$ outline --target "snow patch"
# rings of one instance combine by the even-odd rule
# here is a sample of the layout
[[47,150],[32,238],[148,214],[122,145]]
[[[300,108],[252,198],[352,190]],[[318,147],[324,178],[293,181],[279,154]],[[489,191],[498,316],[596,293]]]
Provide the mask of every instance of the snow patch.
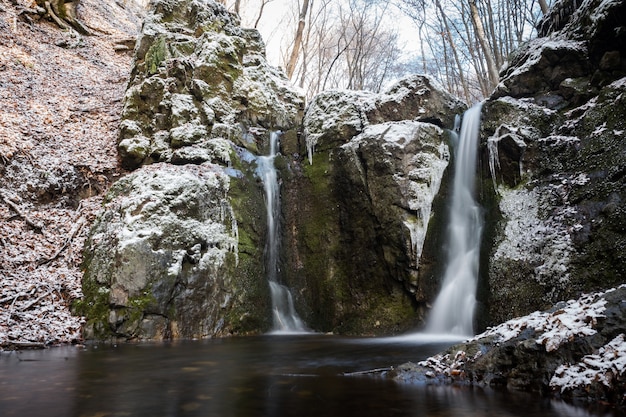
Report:
[[[568,202],[569,190],[574,186],[586,184],[589,180],[588,175],[582,174],[555,176],[554,183],[536,186],[531,189],[510,189],[501,185],[496,189],[501,198],[499,204],[505,223],[503,239],[498,243],[492,259],[496,262],[510,260],[522,262],[529,265],[535,265],[534,277],[540,284],[552,287],[552,291],[558,291],[569,283],[568,267],[572,250],[571,232],[576,229],[577,209]],[[555,207],[549,212],[543,212],[543,207]]]
[[578,389],[588,391],[592,384],[599,383],[610,388],[620,383],[626,372],[626,344],[625,335],[622,333],[601,348],[594,354],[584,356],[578,364],[565,364],[560,366],[555,372],[550,381],[550,387],[561,392]]
[[598,319],[604,316],[606,301],[602,296],[615,289],[604,292],[586,294],[576,300],[569,300],[554,312],[535,312],[523,317],[513,319],[491,328],[469,340],[474,341],[489,337],[500,343],[516,338],[526,329],[533,329],[536,334],[536,343],[544,346],[547,352],[555,351],[564,343],[571,341],[575,336],[589,336],[596,333],[595,327]]

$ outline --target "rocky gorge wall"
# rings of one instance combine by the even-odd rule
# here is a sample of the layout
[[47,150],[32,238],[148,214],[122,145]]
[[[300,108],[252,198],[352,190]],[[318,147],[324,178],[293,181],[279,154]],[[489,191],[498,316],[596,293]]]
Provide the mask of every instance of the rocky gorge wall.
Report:
[[282,72],[267,65],[259,32],[240,28],[238,19],[212,0],[179,1],[154,0],[135,49],[135,61],[124,103],[118,148],[123,165],[132,171],[111,188],[87,242],[83,289],[85,296],[76,309],[88,319],[84,334],[90,338],[197,338],[268,331],[271,317],[264,261],[266,230],[265,205],[261,181],[255,171],[257,155],[265,154],[270,131],[281,130],[281,152],[275,159],[282,185],[282,242],[278,278],[293,290],[296,307],[312,330],[353,334],[390,334],[417,326],[438,283],[418,268],[422,252],[426,252],[428,227],[450,157],[447,131],[466,106],[423,76],[408,77],[381,94],[358,92],[327,92],[314,99],[303,118],[304,101],[300,92],[290,87]]
[[541,37],[531,41],[517,52],[501,73],[501,82],[483,106],[482,139],[482,203],[485,208],[487,231],[483,251],[482,274],[483,326],[491,326],[484,332],[420,363],[401,365],[389,374],[400,381],[422,384],[453,384],[503,387],[534,392],[583,404],[594,412],[621,415],[626,404],[626,334],[626,293],[625,278],[626,229],[625,148],[626,128],[626,41],[625,37],[626,5],[623,1],[570,0],[557,2],[541,24]]
[[626,190],[624,141],[626,129],[626,108],[624,98],[626,83],[626,40],[623,29],[626,7],[622,1],[584,1],[564,22],[560,10],[581,2],[559,2],[542,23],[543,28],[559,28],[529,42],[517,51],[501,74],[501,82],[483,107],[482,126],[483,205],[487,208],[488,241],[482,263],[483,295],[491,325],[537,310],[544,309],[559,301],[575,297],[584,292],[610,288],[624,282],[626,243]]
[[269,289],[265,280],[263,252],[266,226],[263,189],[255,172],[255,155],[263,154],[271,130],[283,130],[287,136],[300,123],[304,102],[302,94],[290,87],[283,74],[266,63],[263,43],[257,31],[242,29],[236,16],[228,13],[223,6],[209,0],[157,0],[152,2],[135,49],[135,60],[124,102],[118,147],[123,164],[132,171],[112,186],[105,199],[103,211],[92,228],[85,252],[83,291],[85,295],[76,310],[87,317],[84,334],[89,338],[127,338],[134,339],[195,338],[266,331],[270,324]]
[[[281,152],[274,160],[281,176],[282,234],[279,280],[291,287],[298,311],[313,330],[353,334],[391,334],[414,328],[423,320],[439,286],[448,166],[451,155],[448,133],[466,106],[423,76],[407,77],[380,94],[351,91],[327,91],[314,98],[304,111],[304,97],[290,86],[282,73],[267,64],[258,32],[241,28],[237,18],[211,0],[154,1],[135,49],[135,62],[125,99],[118,147],[122,162],[132,172],[111,188],[87,245],[83,289],[85,297],[76,310],[88,318],[87,337],[166,338],[215,336],[267,331],[271,317],[263,254],[266,225],[263,189],[255,172],[257,156],[265,153],[270,131],[282,129]],[[484,103],[481,133],[482,199],[487,225],[481,259],[479,327],[495,324],[589,291],[611,287],[623,282],[624,224],[623,98],[625,67],[621,25],[624,7],[619,1],[585,2],[565,23],[545,24],[546,36],[533,40],[512,57],[493,96]]]
[[351,91],[332,91],[321,93],[308,105],[303,124],[303,133],[299,140],[285,143],[285,163],[283,167],[285,217],[285,279],[302,306],[305,319],[314,329],[352,334],[391,334],[414,328],[422,321],[428,301],[439,288],[419,266],[429,230],[429,221],[444,210],[433,210],[450,158],[447,129],[453,128],[456,115],[463,112],[465,105],[439,88],[426,76],[413,76],[402,80],[381,94]]

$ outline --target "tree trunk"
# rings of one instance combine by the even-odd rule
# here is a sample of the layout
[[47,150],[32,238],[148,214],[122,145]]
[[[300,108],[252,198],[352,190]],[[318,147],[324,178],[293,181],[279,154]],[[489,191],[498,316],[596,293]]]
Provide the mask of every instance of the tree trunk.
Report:
[[291,79],[295,69],[297,62],[300,49],[302,42],[302,38],[305,25],[305,21],[308,11],[309,4],[309,0],[304,0],[300,13],[299,18],[296,34],[294,39],[293,48],[291,52],[289,60],[286,66],[287,77]]
[[460,82],[462,86],[467,103],[469,104],[471,96],[470,95],[468,85],[465,79],[464,73],[460,61],[456,45],[452,37],[447,17],[446,16],[439,0],[437,0],[436,5],[441,15],[441,18],[445,28],[445,35],[452,50],[453,55],[458,71]]
[[546,0],[539,0],[539,4],[543,15],[545,15],[547,14],[549,10]]
[[476,3],[476,0],[469,0],[470,7],[470,11],[475,32],[484,54],[486,61],[492,89],[497,85],[499,78],[498,70],[495,61],[493,52],[491,49],[486,37],[484,28],[481,21]]

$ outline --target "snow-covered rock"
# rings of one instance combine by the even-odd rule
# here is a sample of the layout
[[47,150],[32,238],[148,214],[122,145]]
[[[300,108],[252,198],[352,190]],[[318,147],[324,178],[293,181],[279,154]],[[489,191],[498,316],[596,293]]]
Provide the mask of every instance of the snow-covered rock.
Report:
[[382,93],[376,94],[370,92],[345,90],[323,92],[315,97],[307,108],[304,120],[304,131],[309,161],[313,164],[313,153],[315,149],[326,150],[346,142],[363,131],[366,126],[385,122],[411,120],[431,123],[442,127],[453,128],[454,118],[465,110],[466,105],[442,89],[435,81],[424,75],[414,75],[401,80]]
[[266,221],[262,187],[255,173],[256,156],[269,140],[270,130],[283,129],[286,135],[294,135],[302,116],[305,95],[290,85],[282,72],[268,65],[259,32],[239,27],[239,19],[222,5],[210,0],[156,0],[152,1],[135,50],[135,60],[124,102],[118,148],[124,166],[137,170],[113,185],[108,201],[92,231],[86,250],[86,272],[83,284],[84,296],[79,309],[87,317],[86,336],[92,338],[196,338],[264,331],[269,324],[268,287],[265,280],[263,245]]
[[245,306],[247,294],[255,290],[242,275],[233,272],[239,265],[239,225],[229,198],[231,179],[220,166],[208,163],[201,165],[183,165],[155,164],[141,168],[114,184],[107,197],[103,213],[94,224],[87,246],[86,272],[83,281],[85,297],[80,308],[87,318],[86,336],[90,338],[112,336],[126,338],[156,339],[173,338],[200,338],[231,333],[243,326],[232,313],[237,310],[251,311],[250,306]]
[[600,401],[624,405],[624,380],[626,373],[624,330],[626,326],[626,284],[606,291],[587,294],[578,299],[560,303],[548,311],[537,312],[510,320],[428,359],[416,364],[404,364],[392,375],[399,380],[423,383],[454,383],[499,386],[548,393],[564,398],[576,398],[591,402]]
[[[177,148],[196,145],[201,146],[215,138],[228,139],[242,146],[255,147],[240,140],[248,129],[257,126],[274,129],[288,130],[299,124],[304,105],[304,94],[290,85],[284,74],[267,63],[263,44],[258,31],[240,28],[238,16],[228,12],[222,5],[210,0],[191,0],[183,1],[159,0],[152,3],[152,10],[146,18],[135,52],[135,62],[125,100],[118,147],[124,164],[129,167],[134,168],[144,163],[171,161]],[[213,127],[226,125],[239,134],[223,138],[224,130]]]
[[482,195],[487,212],[486,218],[489,254],[485,268],[489,293],[483,303],[488,306],[484,321],[488,325],[546,308],[560,300],[577,297],[582,291],[595,291],[621,284],[625,273],[626,229],[626,187],[624,142],[626,127],[626,35],[620,25],[626,8],[622,2],[593,0],[577,1],[564,0],[556,4],[556,10],[571,10],[570,15],[555,11],[550,19],[566,19],[552,22],[546,36],[533,40],[516,52],[501,75],[501,82],[491,98],[484,104],[481,131],[483,145],[484,187],[492,190]]

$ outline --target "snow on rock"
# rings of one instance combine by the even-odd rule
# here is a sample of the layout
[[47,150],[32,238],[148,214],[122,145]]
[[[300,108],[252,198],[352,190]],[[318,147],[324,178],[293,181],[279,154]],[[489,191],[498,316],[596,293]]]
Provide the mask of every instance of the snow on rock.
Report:
[[604,317],[606,301],[602,297],[606,292],[584,295],[579,299],[560,304],[554,312],[534,312],[529,315],[511,320],[489,329],[469,340],[474,341],[486,338],[491,338],[498,343],[506,342],[517,337],[524,331],[528,329],[534,329],[536,343],[544,346],[547,352],[555,351],[564,343],[572,341],[575,337],[592,335],[596,333],[595,327],[598,319]]
[[[215,138],[223,138],[255,151],[256,144],[248,144],[242,137],[257,126],[285,130],[292,129],[300,123],[304,105],[304,93],[291,85],[283,72],[270,66],[265,59],[265,47],[258,31],[239,27],[239,17],[228,12],[223,5],[207,0],[180,1],[158,0],[151,3],[151,10],[146,19],[135,53],[135,63],[125,98],[118,148],[125,166],[132,168],[151,162],[199,163],[210,154],[201,157],[187,158],[184,151],[176,153],[176,149],[205,144]],[[218,158],[209,162],[222,163]],[[236,133],[225,137],[224,133]]]
[[362,132],[369,123],[365,115],[365,111],[373,107],[375,99],[375,94],[370,92],[345,90],[339,91],[332,91],[321,92],[313,100],[307,108],[304,120],[304,131],[309,162],[312,165],[314,152],[318,142],[325,139],[333,141],[328,145],[349,141],[354,136]]
[[[84,282],[86,293],[82,305],[88,320],[86,327],[88,337],[106,336],[108,329],[113,329],[113,336],[124,337],[155,338],[172,337],[206,337],[212,335],[221,317],[217,304],[223,304],[223,299],[230,298],[229,275],[225,272],[229,266],[236,267],[238,263],[238,224],[228,197],[230,178],[219,165],[206,164],[178,166],[166,164],[155,164],[141,168],[114,184],[107,198],[104,210],[93,228],[87,246],[88,257]],[[166,320],[178,323],[174,329],[165,330]],[[97,312],[103,309],[110,311],[107,316]]]
[[577,397],[589,401],[601,400],[619,404],[623,401],[624,389],[623,382],[626,369],[626,342],[623,330],[626,318],[626,284],[606,291],[586,294],[578,299],[559,304],[549,311],[537,312],[502,323],[473,338],[452,347],[417,364],[404,364],[397,368],[394,377],[400,380],[431,384],[452,383],[486,385],[502,385],[511,388],[546,392],[551,389],[556,394],[565,398]]
[[[399,206],[407,209],[402,213],[403,223],[409,233],[411,251],[408,254],[416,267],[419,263],[431,215],[433,201],[439,191],[444,172],[448,165],[450,156],[449,149],[444,139],[444,131],[435,125],[413,121],[387,122],[368,126],[348,143],[341,146],[342,151],[348,151],[354,155],[353,162],[359,170],[361,179],[369,193],[375,211],[382,217],[387,213],[393,213],[393,207]],[[375,166],[386,165],[390,167],[385,173],[390,175],[398,191],[398,197],[392,200],[382,197],[382,193],[388,193],[390,189],[388,184],[382,188],[376,184],[380,179],[381,174]]]
[[620,334],[608,343],[602,347],[594,354],[584,356],[581,361],[575,364],[562,364],[555,372],[550,381],[550,387],[562,394],[566,391],[581,390],[590,391],[593,384],[601,384],[608,388],[613,388],[624,382],[626,375],[626,342],[624,334]]
[[314,97],[307,109],[304,120],[304,130],[310,164],[315,149],[326,150],[346,142],[363,131],[367,126],[392,121],[412,120],[432,123],[442,127],[453,128],[455,116],[462,113],[466,108],[465,104],[444,91],[435,81],[424,75],[413,75],[399,81],[387,90],[379,94],[361,91],[341,90],[323,92]]
[[562,206],[550,213],[544,213],[541,209],[549,202],[553,195],[562,194],[563,186],[559,185],[536,186],[531,190],[524,188],[512,189],[502,186],[498,187],[498,193],[500,197],[499,207],[505,222],[504,230],[501,241],[497,243],[492,259],[492,267],[497,268],[499,262],[514,262],[532,266],[530,279],[536,280],[540,285],[544,285],[552,291],[559,291],[569,283],[568,267],[572,245],[568,220],[575,216],[575,208],[567,206]]
[[[566,40],[556,40],[548,38],[538,38],[530,41],[518,50],[506,67],[502,71],[501,79],[494,92],[494,97],[500,97],[506,95],[517,97],[525,95],[531,92],[535,93],[558,85],[566,78],[575,78],[584,74],[584,67],[576,61],[585,58],[587,51],[587,45],[584,41]],[[542,73],[550,67],[550,74],[546,76]],[[564,71],[555,71],[554,68],[562,68]]]

